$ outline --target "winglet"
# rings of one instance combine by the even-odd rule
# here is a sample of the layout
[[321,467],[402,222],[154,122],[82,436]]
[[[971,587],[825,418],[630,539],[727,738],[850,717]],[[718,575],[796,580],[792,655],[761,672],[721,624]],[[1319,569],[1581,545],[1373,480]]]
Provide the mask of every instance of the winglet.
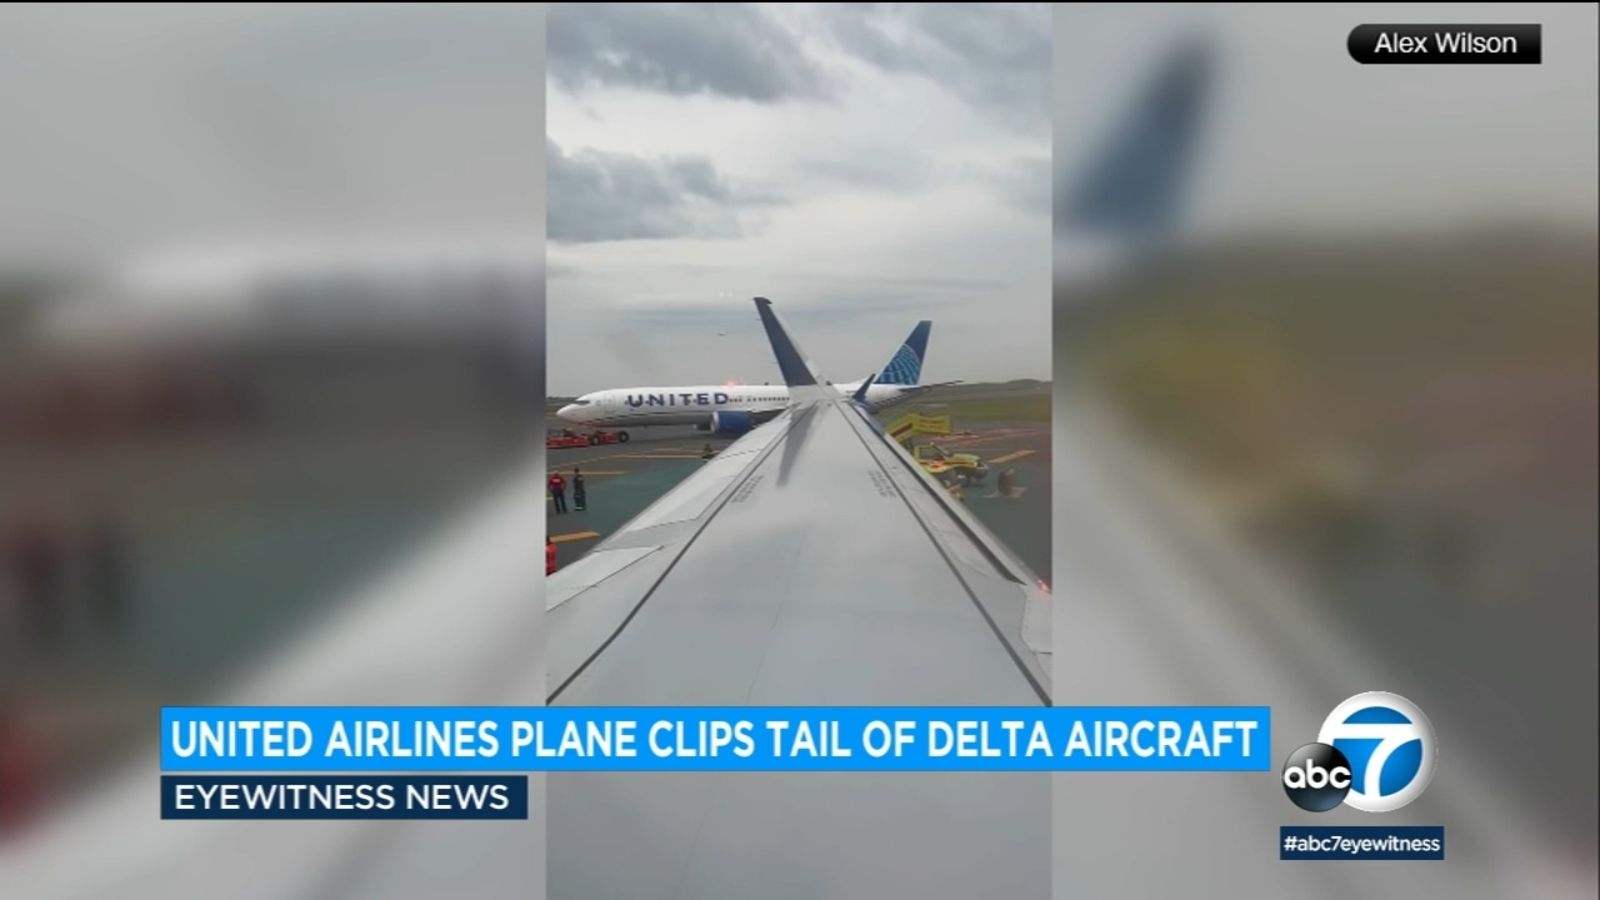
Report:
[[866,406],[868,390],[876,380],[876,375],[869,375],[860,385],[854,393],[851,398],[855,404]]
[[824,387],[823,383],[776,314],[769,299],[757,296],[754,301],[785,382],[791,389],[791,397],[797,400],[817,399],[838,395]]

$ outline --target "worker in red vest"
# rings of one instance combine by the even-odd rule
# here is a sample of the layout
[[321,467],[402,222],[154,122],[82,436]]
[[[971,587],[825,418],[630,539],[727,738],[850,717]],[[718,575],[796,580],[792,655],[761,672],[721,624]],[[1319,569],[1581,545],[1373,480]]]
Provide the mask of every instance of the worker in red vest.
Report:
[[40,804],[40,785],[44,758],[20,712],[8,708],[6,698],[0,696],[0,838],[6,838],[39,811]]
[[548,488],[554,504],[554,513],[561,514],[567,512],[566,493],[566,482],[563,476],[558,471],[552,473],[548,482]]

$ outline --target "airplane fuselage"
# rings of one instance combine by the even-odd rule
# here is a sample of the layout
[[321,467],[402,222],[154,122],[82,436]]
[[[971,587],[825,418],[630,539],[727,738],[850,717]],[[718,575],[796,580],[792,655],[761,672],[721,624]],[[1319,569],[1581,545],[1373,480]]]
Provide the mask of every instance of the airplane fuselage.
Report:
[[[788,387],[783,385],[701,385],[665,387],[633,387],[598,391],[586,394],[557,411],[557,416],[568,423],[597,427],[665,425],[705,425],[716,412],[741,412],[761,416],[782,411],[790,402]],[[906,386],[874,384],[867,389],[866,403],[875,408],[897,400],[911,389]],[[834,385],[842,393],[849,395],[859,388],[860,382]]]

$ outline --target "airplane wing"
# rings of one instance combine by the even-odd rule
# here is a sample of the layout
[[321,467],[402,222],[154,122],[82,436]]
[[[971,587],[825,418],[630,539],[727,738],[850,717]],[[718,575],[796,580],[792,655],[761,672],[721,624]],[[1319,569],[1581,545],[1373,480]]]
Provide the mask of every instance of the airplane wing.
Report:
[[[767,301],[755,302],[795,403],[778,418],[750,432],[572,566],[548,579],[546,624],[551,705],[1049,705],[1049,608],[1039,581],[933,480],[861,408],[819,379]],[[1050,884],[1050,781],[1044,773],[553,773],[547,777],[551,897],[630,896],[742,897],[749,896],[1047,896]]]

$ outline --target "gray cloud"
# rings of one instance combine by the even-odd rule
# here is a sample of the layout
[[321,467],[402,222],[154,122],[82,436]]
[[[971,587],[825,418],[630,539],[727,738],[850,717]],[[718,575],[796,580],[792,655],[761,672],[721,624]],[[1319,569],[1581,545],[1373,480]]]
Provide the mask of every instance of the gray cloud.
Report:
[[1027,212],[1048,213],[1052,206],[1052,183],[1053,175],[1051,158],[1042,156],[1031,156],[1018,159],[1008,167],[991,174],[989,183],[999,196],[1017,208]]
[[924,189],[935,185],[945,178],[944,174],[934,171],[927,160],[915,152],[891,153],[872,147],[830,147],[826,153],[803,163],[800,168],[806,175],[831,183],[841,184],[853,189],[875,190],[895,194]]
[[873,7],[851,6],[830,8],[829,27],[834,39],[852,55],[887,72],[919,75],[933,80],[977,107],[990,112],[1016,126],[1031,129],[1046,129],[1050,123],[1052,48],[1050,7],[1045,4],[917,4],[904,7]]
[[709,94],[767,103],[799,97],[822,96],[824,79],[816,66],[803,52],[795,36],[752,6],[707,4],[686,5],[557,3],[549,6],[547,63],[550,76],[565,89],[576,91],[595,86],[631,87],[677,95]]
[[254,6],[225,9],[190,4],[145,8],[13,5],[0,8],[0,122],[5,122],[5,150],[0,155],[0,266],[49,260],[63,267],[196,243],[377,233],[538,232],[543,220],[543,184],[536,167],[544,134],[542,74],[544,11],[531,5],[490,7]]
[[773,195],[730,184],[705,156],[683,156],[651,158],[585,149],[567,155],[554,141],[547,141],[548,237],[552,241],[585,242],[637,239],[686,238],[726,238],[742,236],[741,210],[777,202]]
[[871,191],[889,195],[906,196],[955,184],[971,184],[983,188],[1008,205],[1028,213],[1048,213],[1051,208],[1052,168],[1049,156],[1031,155],[993,164],[940,164],[914,151],[905,153],[885,152],[880,149],[849,153],[832,153],[807,162],[800,168],[806,175],[856,191]]
[[[706,94],[766,103],[826,97],[840,89],[835,79],[805,48],[799,34],[758,7],[743,5],[633,5],[553,3],[549,13],[548,71],[559,86],[574,92],[597,86],[634,88],[676,95]],[[884,72],[924,77],[1013,127],[1043,131],[1050,122],[1051,12],[1049,4],[851,4],[825,7],[819,14],[822,33],[842,52]]]
[[[561,394],[632,383],[702,383],[775,378],[771,354],[747,298],[771,296],[829,378],[850,379],[880,367],[919,318],[937,321],[929,378],[999,379],[1049,374],[1049,257],[1049,8],[990,11],[947,7],[760,7],[732,15],[758,17],[807,75],[799,88],[706,87],[703,64],[641,40],[631,45],[663,67],[662,54],[703,78],[669,90],[652,78],[623,79],[626,58],[597,44],[584,51],[608,80],[588,71],[552,77],[550,134],[567,152],[549,150],[551,203],[550,385]],[[705,12],[690,55],[704,57],[726,41],[726,19]],[[654,155],[669,152],[711,161],[692,178]],[[782,186],[781,208],[751,192],[742,179]],[[626,180],[630,195],[608,185],[615,168],[631,173],[642,163],[649,175]],[[856,19],[861,43],[850,45],[834,31],[840,19]],[[570,241],[647,235],[662,241],[574,245]],[[645,159],[576,152],[579,147],[646,155]],[[1037,35],[1012,35],[1030,15],[1040,25]],[[556,48],[553,35],[551,56],[572,56],[573,47]],[[739,232],[733,241],[695,239]],[[556,10],[581,19],[589,9]]]

